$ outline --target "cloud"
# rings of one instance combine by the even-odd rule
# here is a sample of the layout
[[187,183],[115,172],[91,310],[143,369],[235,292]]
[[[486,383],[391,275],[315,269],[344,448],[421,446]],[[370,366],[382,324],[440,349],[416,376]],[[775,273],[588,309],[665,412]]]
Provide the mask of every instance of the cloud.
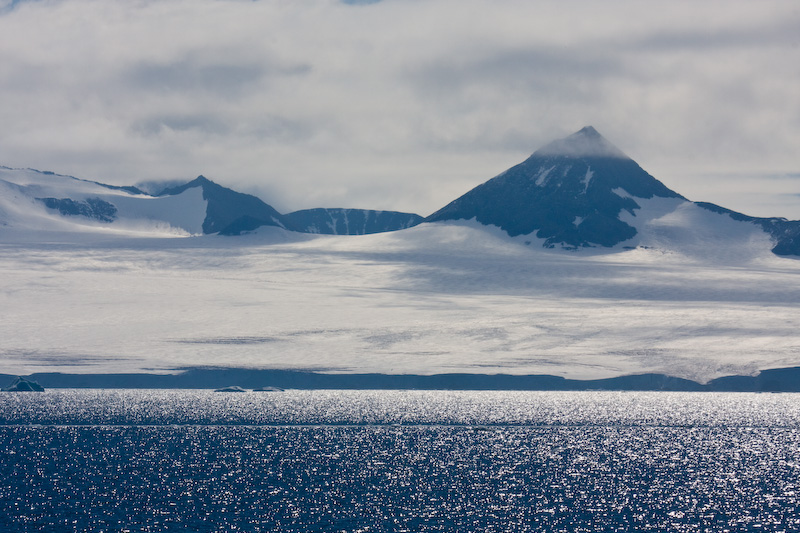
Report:
[[800,104],[795,93],[800,80],[797,64],[800,11],[792,1],[671,2],[669,6],[618,0],[600,4],[586,0],[531,2],[519,0],[389,0],[362,6],[336,0],[311,0],[307,2],[192,0],[105,2],[93,0],[0,3],[0,121],[0,165],[37,167],[118,184],[206,175],[226,185],[253,193],[286,211],[323,205],[407,210],[427,214],[546,145],[589,124],[668,186],[692,198],[699,189],[693,176],[739,172],[755,176],[797,172],[796,146],[800,145]]
[[615,146],[602,136],[592,126],[587,126],[581,130],[563,139],[556,140],[539,149],[536,153],[542,155],[562,155],[570,157],[593,157],[616,158],[627,159],[627,156]]
[[195,131],[204,134],[220,136],[232,133],[232,127],[217,116],[213,115],[192,114],[184,115],[177,114],[173,115],[168,114],[159,116],[147,117],[132,124],[132,130],[140,135],[148,137],[157,136],[166,130],[174,132],[180,132]]
[[133,67],[126,73],[125,78],[134,86],[142,90],[152,91],[181,92],[208,91],[219,96],[233,96],[244,93],[250,85],[259,81],[264,74],[264,70],[256,66],[244,66],[220,64],[206,65],[199,65],[189,61],[181,61],[167,64],[144,63]]
[[691,191],[687,198],[696,201],[708,201],[751,216],[764,217],[782,217],[793,220],[800,220],[800,203],[797,198],[800,194],[800,173],[748,173],[713,172],[688,176],[690,184],[683,188]]
[[40,1],[38,0],[0,0],[0,14],[2,14],[11,11],[19,5],[25,2]]
[[753,25],[742,19],[737,27],[710,28],[706,27],[685,29],[677,28],[666,29],[637,39],[630,44],[638,49],[667,50],[696,50],[723,49],[727,50],[748,49],[755,47],[796,46],[800,43],[800,38],[797,33],[797,14],[795,10],[794,17],[783,20],[758,21]]

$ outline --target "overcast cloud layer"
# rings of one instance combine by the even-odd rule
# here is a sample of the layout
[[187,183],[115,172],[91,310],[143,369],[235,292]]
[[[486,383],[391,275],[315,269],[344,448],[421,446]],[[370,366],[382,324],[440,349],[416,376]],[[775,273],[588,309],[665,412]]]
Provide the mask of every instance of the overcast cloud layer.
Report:
[[800,219],[800,3],[793,1],[719,1],[697,2],[588,1],[388,0],[382,2],[169,0],[117,2],[87,0],[0,2],[0,165],[39,168],[121,185],[156,179],[188,180],[201,173],[224,185],[257,194],[283,212],[318,206],[396,209],[427,215],[486,179],[521,161],[540,146],[590,124],[657,178],[692,200],[712,201],[749,214]]

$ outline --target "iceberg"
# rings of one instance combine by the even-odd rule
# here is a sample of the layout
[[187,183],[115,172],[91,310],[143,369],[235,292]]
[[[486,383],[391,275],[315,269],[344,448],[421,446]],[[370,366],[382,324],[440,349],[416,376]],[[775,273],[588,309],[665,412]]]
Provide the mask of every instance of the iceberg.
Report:
[[12,384],[2,389],[3,391],[12,392],[44,392],[45,389],[35,381],[28,380],[22,377],[17,377]]

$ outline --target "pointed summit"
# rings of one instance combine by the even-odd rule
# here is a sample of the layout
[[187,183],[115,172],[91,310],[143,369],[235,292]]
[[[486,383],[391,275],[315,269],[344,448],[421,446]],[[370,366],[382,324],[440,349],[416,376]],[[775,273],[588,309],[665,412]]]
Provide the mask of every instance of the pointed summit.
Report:
[[184,185],[163,190],[158,196],[167,196],[178,195],[191,188],[200,187],[203,192],[203,199],[207,202],[206,215],[202,228],[204,233],[238,234],[262,226],[271,226],[286,227],[283,220],[283,216],[272,207],[256,197],[248,194],[240,193],[231,189],[221,186],[201,175]]
[[586,126],[577,132],[565,138],[554,141],[535,152],[533,156],[560,156],[576,158],[587,157],[604,157],[626,159],[630,158],[601,135],[593,126]]
[[427,218],[428,222],[474,218],[482,224],[500,227],[511,236],[534,234],[545,241],[544,246],[551,247],[559,245],[568,248],[615,245],[636,235],[636,229],[622,220],[619,215],[624,211],[633,215],[640,206],[636,200],[657,197],[683,199],[680,195],[669,189],[649,174],[591,127],[587,127],[565,138],[554,141],[537,151],[526,160],[463,195]]

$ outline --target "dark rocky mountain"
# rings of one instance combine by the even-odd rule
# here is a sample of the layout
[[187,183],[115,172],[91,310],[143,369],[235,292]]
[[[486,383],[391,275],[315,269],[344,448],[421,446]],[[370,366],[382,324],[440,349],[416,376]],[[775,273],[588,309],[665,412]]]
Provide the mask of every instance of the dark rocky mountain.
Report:
[[309,233],[344,235],[361,235],[399,230],[418,225],[424,218],[416,214],[391,211],[386,211],[334,208],[336,209],[319,208],[296,211],[284,216],[294,230]]
[[620,212],[625,210],[631,213],[640,207],[632,197],[647,199],[654,197],[684,198],[665,186],[605,139],[593,127],[589,126],[568,137],[551,143],[537,151],[526,160],[465,194],[427,218],[429,222],[475,218],[481,224],[498,226],[512,236],[535,233],[549,248],[558,244],[568,247],[611,246],[636,236],[636,229],[619,219]]
[[280,213],[257,197],[235,191],[217,184],[201,175],[197,178],[181,186],[166,189],[160,192],[158,196],[178,195],[191,188],[200,187],[203,192],[203,197],[207,202],[206,217],[202,226],[203,234],[219,233],[228,235],[237,234],[254,229],[261,226],[270,226],[287,227]]
[[263,226],[276,226],[296,232],[347,235],[355,235],[400,230],[417,224],[423,220],[419,215],[389,211],[382,211],[358,209],[335,209],[319,208],[298,211],[284,215],[255,196],[237,192],[219,185],[200,175],[194,180],[181,186],[168,188],[161,191],[157,196],[178,195],[192,187],[202,187],[203,197],[208,203],[205,220],[203,224],[203,232],[207,234],[236,235],[252,231]]
[[[546,247],[561,246],[571,248],[598,246],[610,247],[637,236],[637,229],[622,219],[621,214],[626,212],[635,217],[641,206],[637,201],[658,197],[689,201],[657,180],[591,127],[587,126],[574,134],[551,143],[533,153],[528,159],[473,189],[426,218],[427,222],[476,219],[480,224],[497,226],[512,236],[533,234],[543,240]],[[725,214],[738,221],[754,223],[771,235],[775,243],[773,252],[780,255],[800,255],[800,221],[788,221],[782,218],[759,218],[747,216],[712,204],[697,202],[697,206],[716,213]]]

